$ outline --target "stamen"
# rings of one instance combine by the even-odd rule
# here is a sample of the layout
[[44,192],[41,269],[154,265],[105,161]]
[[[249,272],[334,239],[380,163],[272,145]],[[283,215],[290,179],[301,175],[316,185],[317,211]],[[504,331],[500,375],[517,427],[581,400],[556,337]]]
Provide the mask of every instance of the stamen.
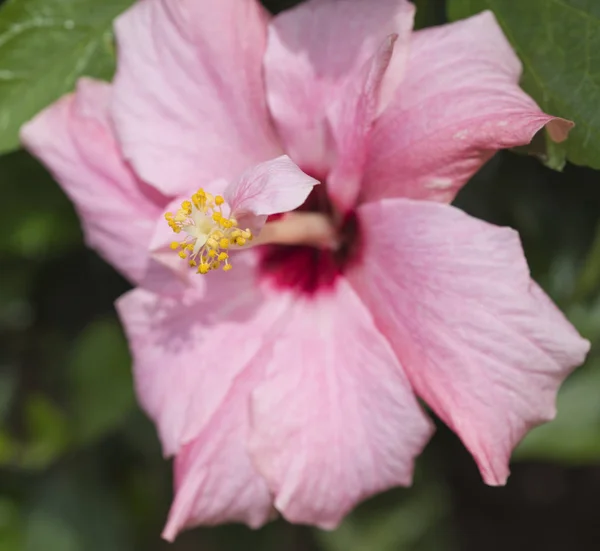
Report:
[[233,218],[227,218],[223,213],[223,208],[226,204],[224,198],[218,195],[214,196],[200,188],[190,199],[182,202],[181,207],[176,213],[166,212],[165,219],[176,235],[183,232],[187,235],[181,242],[173,241],[170,246],[174,251],[179,250],[178,255],[187,261],[190,267],[197,267],[197,273],[205,274],[212,270],[222,268],[225,272],[232,269],[228,254],[224,251],[233,246],[241,247],[254,238],[250,229],[239,229],[237,220]]

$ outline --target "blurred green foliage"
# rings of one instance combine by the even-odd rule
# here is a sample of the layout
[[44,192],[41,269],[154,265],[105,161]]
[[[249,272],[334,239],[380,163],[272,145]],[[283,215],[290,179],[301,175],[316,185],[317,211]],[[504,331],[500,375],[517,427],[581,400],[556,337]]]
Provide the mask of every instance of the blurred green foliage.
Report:
[[[335,532],[322,532],[278,521],[257,532],[237,526],[193,530],[168,546],[159,536],[172,496],[170,466],[162,457],[154,429],[135,404],[126,343],[111,304],[129,285],[83,245],[79,224],[71,204],[41,166],[22,150],[0,156],[3,215],[0,219],[0,551],[134,551],[175,550],[229,551],[240,549],[274,551],[405,551],[596,550],[600,541],[590,536],[598,520],[584,514],[600,507],[600,358],[597,351],[600,340],[600,179],[597,172],[567,164],[563,173],[553,172],[534,159],[509,152],[498,154],[459,195],[457,204],[475,216],[519,229],[534,276],[594,345],[588,364],[571,377],[560,394],[558,420],[533,431],[517,451],[510,486],[502,490],[484,487],[469,455],[443,426],[419,462],[414,488],[391,491],[360,506]],[[78,75],[110,76],[114,66],[110,22],[131,0],[9,0],[0,9],[0,152],[16,148],[18,127],[36,111],[72,88]],[[526,64],[525,87],[551,112],[576,119],[579,128],[565,151],[545,151],[547,164],[560,167],[563,153],[576,163],[599,167],[600,147],[595,105],[599,100],[594,43],[599,38],[597,5],[583,0],[448,0],[454,18],[487,7],[494,8]],[[446,4],[441,0],[419,0],[418,27],[444,22]],[[289,7],[295,1],[265,0],[272,12]],[[589,47],[589,62],[579,55]]]

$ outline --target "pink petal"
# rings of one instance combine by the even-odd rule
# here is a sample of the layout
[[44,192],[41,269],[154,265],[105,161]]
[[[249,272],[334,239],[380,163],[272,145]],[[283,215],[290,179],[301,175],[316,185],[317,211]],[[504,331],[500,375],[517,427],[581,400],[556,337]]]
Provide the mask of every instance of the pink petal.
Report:
[[393,101],[374,127],[365,178],[364,196],[367,201],[388,197],[408,197],[450,202],[460,188],[497,150],[529,143],[537,131],[546,125],[555,141],[563,141],[573,123],[544,114],[530,97],[518,87],[521,65],[490,11],[466,20],[414,33],[406,75]]
[[411,483],[414,457],[420,453],[432,431],[431,424],[419,406],[396,358],[387,342],[377,330],[369,313],[347,282],[341,280],[334,291],[307,301],[298,300],[288,318],[288,324],[276,338],[272,360],[267,366],[266,379],[253,393],[251,452],[257,468],[266,478],[275,497],[275,506],[288,521],[313,524],[332,529],[357,502],[375,493],[396,485],[407,485]]
[[272,499],[266,483],[255,470],[246,449],[246,443],[249,427],[248,406],[249,394],[263,371],[261,358],[257,358],[247,370],[239,376],[222,405],[196,439],[182,448],[175,460],[175,477],[176,495],[162,536],[171,542],[183,528],[201,525],[209,525],[226,522],[244,522],[256,529],[269,520],[272,513]]
[[116,29],[119,47],[118,71],[115,79],[114,118],[124,151],[140,175],[169,195],[179,195],[199,187],[202,183],[220,178],[235,179],[248,167],[278,155],[281,151],[270,121],[265,99],[262,72],[262,61],[266,40],[267,14],[256,0],[177,0],[147,0],[137,3],[116,21]]
[[251,262],[253,255],[237,255],[233,270],[225,275],[220,272],[202,276],[207,285],[201,289],[190,288],[182,296],[161,296],[142,289],[133,290],[118,300],[117,307],[127,335],[132,353],[136,390],[142,407],[157,424],[165,454],[177,453],[180,447],[196,438],[227,395],[233,381],[258,352],[272,327],[280,318],[288,303],[284,298],[267,298],[258,291],[254,279],[252,265],[244,265],[245,261]]
[[336,157],[327,179],[328,193],[338,210],[343,213],[353,209],[359,193],[368,151],[368,145],[372,124],[376,117],[382,83],[394,51],[395,36],[384,41],[379,50],[366,64],[356,78],[349,81],[343,93],[330,109],[330,118],[333,122],[331,130],[336,143]]
[[348,277],[373,313],[378,326],[390,342],[416,391],[461,438],[476,460],[485,481],[490,484],[504,484],[509,473],[508,463],[512,449],[533,426],[554,418],[556,390],[572,369],[583,362],[589,346],[531,280],[517,233],[510,229],[496,227],[472,218],[453,207],[431,202],[397,199],[363,205],[358,210],[365,244],[361,267]]
[[229,185],[224,192],[224,198],[230,207],[236,219],[247,212],[257,216],[265,216],[288,212],[297,208],[303,204],[315,185],[319,184],[319,181],[305,174],[286,156],[282,156],[273,160],[262,163],[250,169],[236,182]]
[[334,101],[342,95],[348,81],[356,78],[387,37],[396,34],[398,39],[391,65],[384,83],[380,108],[388,101],[402,76],[414,14],[414,6],[406,0],[381,0],[371,3],[360,0],[310,0],[275,17],[269,29],[268,47],[265,56],[265,72],[268,104],[288,153],[305,170],[322,178],[330,168],[334,146],[330,132],[340,122],[329,116],[328,109]]
[[81,219],[87,244],[96,250],[128,278],[135,282],[141,280],[146,268],[148,246],[156,219],[167,200],[157,192],[136,179],[121,157],[108,117],[108,106],[111,96],[111,86],[105,83],[88,79],[80,79],[76,93],[66,96],[40,113],[22,128],[21,137],[25,146],[45,164],[75,205]]

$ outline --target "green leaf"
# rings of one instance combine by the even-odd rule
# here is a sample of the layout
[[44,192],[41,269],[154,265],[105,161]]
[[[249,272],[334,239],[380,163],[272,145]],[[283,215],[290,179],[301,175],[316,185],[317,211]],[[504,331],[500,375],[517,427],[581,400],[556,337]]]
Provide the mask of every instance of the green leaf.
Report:
[[597,228],[595,237],[591,248],[579,277],[579,280],[575,292],[575,298],[579,300],[585,299],[599,292],[600,280],[600,223]]
[[600,361],[596,359],[587,367],[574,374],[565,384],[559,394],[557,406],[558,412],[556,419],[535,429],[528,435],[515,452],[515,459],[558,461],[574,465],[596,463],[600,460],[600,399]]
[[420,469],[417,474],[415,484],[408,490],[398,489],[377,497],[362,505],[345,519],[338,529],[331,532],[315,531],[315,536],[324,551],[362,551],[366,550],[389,551],[449,551],[455,548],[454,536],[448,530],[450,503],[448,492],[441,482],[437,480],[433,471]]
[[0,156],[0,172],[2,176],[2,197],[3,215],[0,219],[0,254],[5,253],[39,261],[66,251],[80,244],[82,239],[79,223],[72,204],[63,192],[40,163],[25,151],[21,150]]
[[4,551],[21,551],[25,550],[23,532],[23,521],[21,511],[17,504],[6,497],[0,497],[0,548]]
[[20,449],[18,464],[20,468],[36,470],[46,468],[65,452],[69,443],[69,433],[67,420],[63,412],[50,400],[42,394],[33,394],[28,397],[25,409],[25,418],[29,436],[27,443]]
[[128,519],[119,501],[111,480],[103,478],[97,468],[89,462],[80,460],[52,471],[34,486],[28,500],[30,508],[26,518],[26,550],[31,551],[126,551],[132,549]]
[[451,19],[462,19],[487,9],[494,12],[505,33],[523,62],[524,72],[521,85],[547,113],[573,120],[576,124],[568,140],[563,144],[551,147],[549,165],[561,166],[561,158],[565,153],[567,159],[574,163],[600,169],[600,57],[597,53],[600,49],[600,3],[584,0],[448,0],[448,11]]
[[68,447],[69,441],[69,434],[67,421],[63,413],[52,401],[42,394],[38,393],[31,393],[27,398],[24,410],[24,424],[27,436],[25,440],[18,439],[10,433],[6,427],[0,425],[0,466],[10,466],[25,470],[40,470],[45,469],[64,453]]
[[82,332],[75,344],[69,366],[69,375],[72,417],[74,424],[75,439],[83,444],[89,443],[117,427],[135,407],[135,403],[127,343],[119,326],[114,320],[101,320],[93,323]]
[[132,0],[8,0],[0,9],[0,152],[6,152],[19,147],[18,133],[20,126],[42,109],[73,88],[78,76],[85,75],[109,79],[114,71],[114,48],[111,28],[113,19],[131,4]]

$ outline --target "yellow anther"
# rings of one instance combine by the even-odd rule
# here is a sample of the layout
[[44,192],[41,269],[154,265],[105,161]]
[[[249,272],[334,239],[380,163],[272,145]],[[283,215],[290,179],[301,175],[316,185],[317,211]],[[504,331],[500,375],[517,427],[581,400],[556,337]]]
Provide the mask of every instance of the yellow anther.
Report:
[[165,213],[164,217],[172,231],[178,234],[183,232],[185,238],[181,241],[173,241],[170,245],[173,250],[178,252],[178,256],[186,261],[190,267],[196,268],[197,273],[204,274],[222,267],[224,271],[228,271],[232,268],[229,254],[225,251],[232,247],[245,245],[247,241],[253,237],[249,229],[241,230],[235,217],[227,218],[223,216],[222,206],[227,205],[223,196],[219,195],[214,196],[201,188],[197,192],[191,195],[191,199],[182,201],[181,206],[175,213],[169,212]]
[[192,195],[192,201],[195,207],[200,210],[202,207],[202,201],[203,201],[202,197],[197,194],[193,194],[195,195]]

